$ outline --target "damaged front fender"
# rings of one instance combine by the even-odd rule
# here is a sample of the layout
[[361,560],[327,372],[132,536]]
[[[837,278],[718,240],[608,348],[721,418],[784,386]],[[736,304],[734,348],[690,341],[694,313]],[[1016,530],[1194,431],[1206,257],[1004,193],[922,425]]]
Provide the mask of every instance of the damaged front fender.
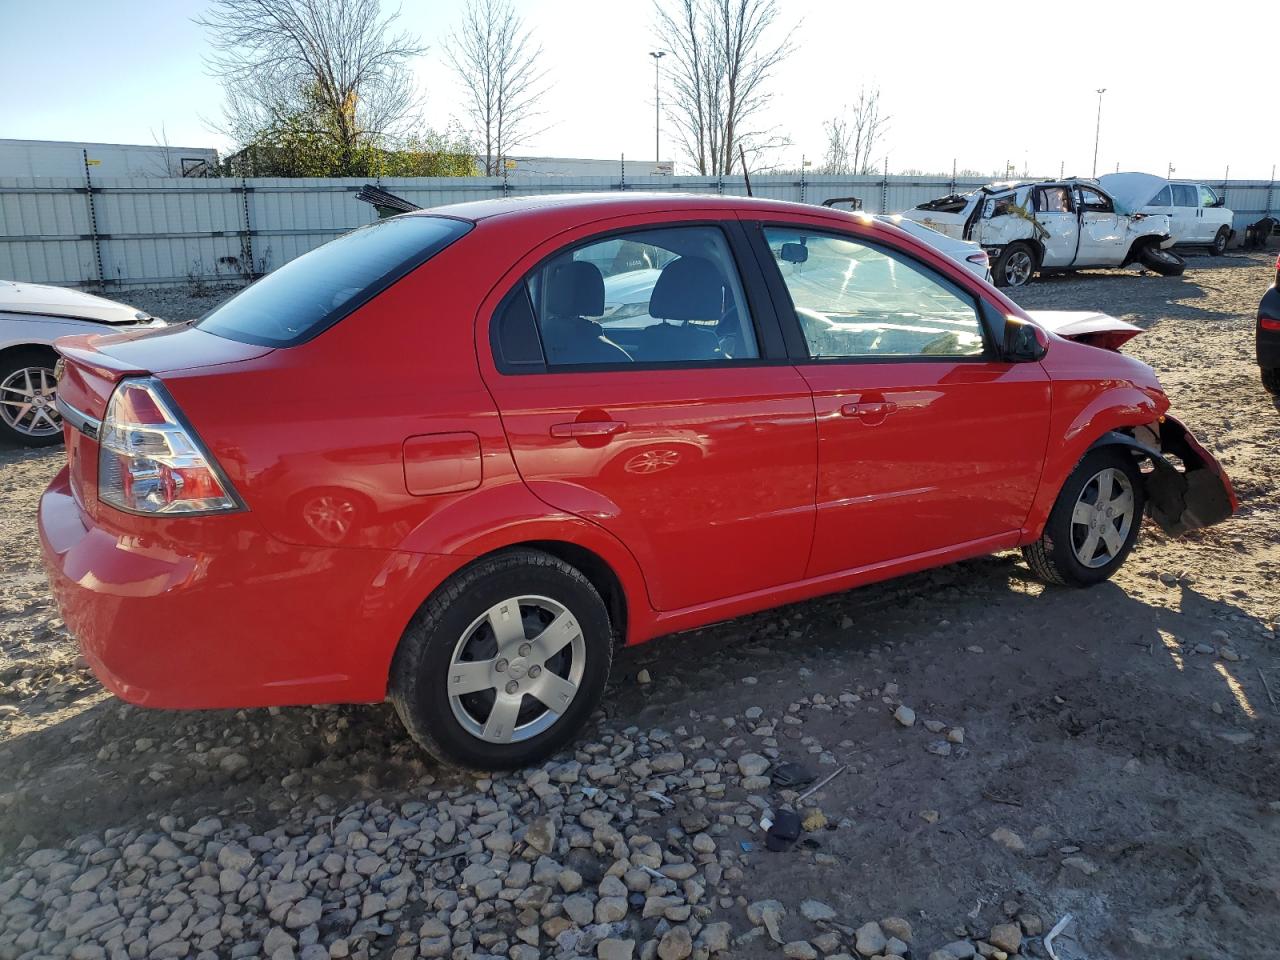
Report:
[[1143,473],[1148,515],[1171,537],[1222,522],[1235,514],[1238,502],[1229,478],[1218,462],[1177,418],[1165,416],[1158,423],[1141,429],[1142,434],[1154,442],[1146,442],[1124,433],[1110,432],[1095,442],[1092,446],[1121,445],[1139,454],[1151,463],[1152,470]]

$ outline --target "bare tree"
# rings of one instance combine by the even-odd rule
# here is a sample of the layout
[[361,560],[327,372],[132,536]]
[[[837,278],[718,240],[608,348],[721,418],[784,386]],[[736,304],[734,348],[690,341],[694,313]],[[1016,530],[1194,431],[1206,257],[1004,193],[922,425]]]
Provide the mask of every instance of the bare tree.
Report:
[[774,131],[753,126],[773,97],[768,85],[778,64],[791,52],[790,32],[778,38],[780,7],[777,0],[656,0],[656,31],[660,42],[672,54],[667,116],[674,127],[683,153],[700,175],[731,175],[739,159],[739,149],[754,157],[788,143]]
[[379,0],[214,0],[208,12],[196,20],[210,32],[214,51],[206,63],[222,83],[227,97],[226,114],[230,134],[243,144],[257,143],[264,133],[286,127],[323,139],[336,155],[336,167],[343,172],[358,172],[360,151],[406,135],[416,117],[418,101],[408,63],[425,50],[412,35],[394,29],[398,14],[381,15]]
[[540,69],[542,50],[508,0],[468,0],[459,26],[450,36],[446,50],[451,66],[467,92],[466,115],[471,136],[483,154],[484,174],[492,176],[500,173],[510,152],[541,132],[531,124],[539,116],[538,105],[545,92],[545,72]]
[[842,113],[824,122],[824,131],[827,137],[827,146],[823,169],[826,174],[874,174],[881,159],[877,154],[877,149],[886,134],[891,117],[881,112],[881,93],[878,87],[859,89],[857,102],[844,107]]

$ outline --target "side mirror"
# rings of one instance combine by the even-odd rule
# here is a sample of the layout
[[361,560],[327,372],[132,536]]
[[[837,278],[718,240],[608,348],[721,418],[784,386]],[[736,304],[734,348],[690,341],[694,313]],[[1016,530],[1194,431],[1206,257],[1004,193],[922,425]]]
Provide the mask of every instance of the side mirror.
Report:
[[1212,206],[1215,208],[1221,208],[1225,207],[1225,196],[1220,196]]
[[804,243],[790,242],[786,242],[781,245],[780,254],[780,259],[786,263],[801,264],[806,262],[808,258],[808,252],[807,247]]
[[1018,317],[1010,315],[1006,316],[1002,348],[1004,359],[1010,362],[1033,362],[1041,360],[1048,351],[1048,337],[1036,326]]

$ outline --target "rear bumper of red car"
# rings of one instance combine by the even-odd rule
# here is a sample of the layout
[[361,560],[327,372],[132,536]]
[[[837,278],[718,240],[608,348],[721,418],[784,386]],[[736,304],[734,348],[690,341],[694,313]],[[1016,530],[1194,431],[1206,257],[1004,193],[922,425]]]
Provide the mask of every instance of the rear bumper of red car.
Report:
[[334,702],[375,702],[384,699],[389,660],[416,602],[397,589],[399,572],[412,565],[416,574],[442,558],[415,556],[407,564],[404,556],[381,551],[294,546],[267,536],[245,515],[177,521],[200,526],[198,533],[165,539],[94,523],[76,503],[64,468],[40,499],[39,521],[43,557],[54,594],[68,628],[102,683],[119,697],[140,705],[175,708],[245,707]]

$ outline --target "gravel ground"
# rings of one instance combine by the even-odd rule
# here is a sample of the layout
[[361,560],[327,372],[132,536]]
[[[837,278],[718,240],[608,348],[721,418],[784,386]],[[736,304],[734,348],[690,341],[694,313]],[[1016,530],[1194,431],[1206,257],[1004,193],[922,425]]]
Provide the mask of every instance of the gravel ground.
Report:
[[[1261,390],[1252,361],[1252,317],[1270,275],[1270,257],[1195,258],[1179,280],[1111,270],[1039,282],[1019,296],[1031,308],[1103,308],[1148,330],[1125,349],[1156,366],[1180,415],[1221,459],[1235,481],[1242,508],[1233,521],[1173,542],[1151,528],[1115,581],[1085,592],[1042,588],[1012,552],[723,624],[622,653],[603,711],[578,746],[536,769],[488,778],[438,768],[417,751],[386,706],[181,713],[138,710],[109,697],[77,659],[36,562],[35,500],[62,460],[60,451],[0,454],[0,538],[8,564],[0,589],[0,957],[438,957],[471,958],[897,957],[919,960],[1048,955],[1043,936],[1068,912],[1073,918],[1054,944],[1059,959],[1280,957],[1280,767],[1276,760],[1280,654],[1274,632],[1280,604],[1280,512],[1276,498],[1279,416]],[[797,798],[769,777],[783,759],[836,778],[797,804],[807,832],[789,853],[764,851],[761,812]],[[172,320],[203,314],[217,299],[142,293],[130,299]]]

